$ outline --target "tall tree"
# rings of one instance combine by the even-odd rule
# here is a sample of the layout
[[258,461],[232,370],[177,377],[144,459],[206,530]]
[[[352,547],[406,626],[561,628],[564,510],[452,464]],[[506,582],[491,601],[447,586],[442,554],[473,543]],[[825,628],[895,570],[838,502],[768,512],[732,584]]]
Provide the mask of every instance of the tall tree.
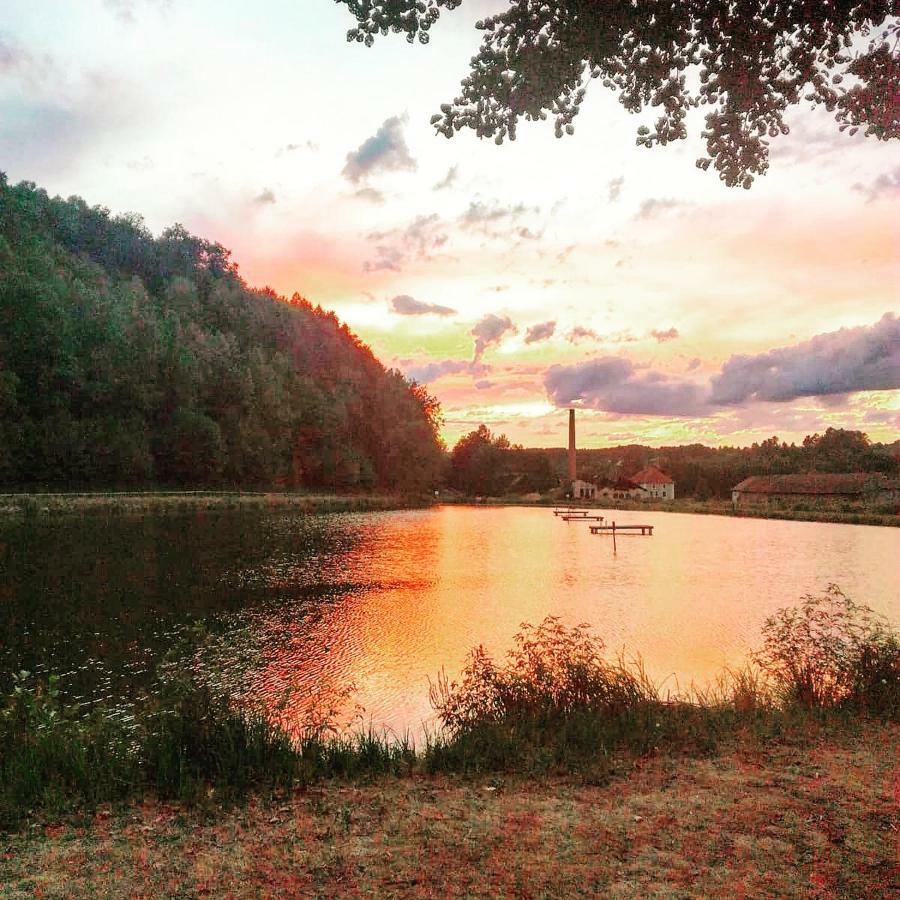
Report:
[[[839,128],[886,140],[900,137],[900,60],[897,0],[599,0],[509,0],[509,9],[475,24],[485,34],[458,96],[431,118],[436,131],[448,137],[467,127],[483,138],[515,139],[519,120],[553,119],[557,138],[571,133],[591,78],[617,93],[624,109],[637,114],[652,106],[657,120],[638,127],[637,144],[647,148],[687,137],[687,112],[704,106],[707,155],[696,162],[703,170],[713,166],[727,185],[748,187],[768,169],[769,138],[789,132],[783,116],[789,107],[805,101],[834,113]],[[426,43],[442,9],[454,10],[463,0],[335,0],[348,6],[358,23],[346,36],[371,46],[377,34],[404,33],[408,41]]]

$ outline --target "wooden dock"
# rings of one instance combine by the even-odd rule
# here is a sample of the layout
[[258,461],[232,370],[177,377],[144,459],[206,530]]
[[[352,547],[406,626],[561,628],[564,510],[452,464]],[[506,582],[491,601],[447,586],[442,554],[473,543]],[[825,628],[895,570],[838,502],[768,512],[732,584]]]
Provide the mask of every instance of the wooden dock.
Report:
[[604,521],[604,516],[598,515],[589,515],[581,513],[576,514],[562,514],[560,518],[564,521],[591,521],[591,520],[600,522]]
[[575,517],[586,516],[592,511],[588,509],[581,509],[574,507],[569,508],[557,508],[553,510],[554,516],[570,516]]
[[640,532],[643,535],[652,535],[654,526],[650,525],[639,525],[635,524],[629,525],[618,525],[614,522],[609,525],[593,525],[589,527],[592,534],[612,534],[614,538],[617,533],[629,532],[634,533]]

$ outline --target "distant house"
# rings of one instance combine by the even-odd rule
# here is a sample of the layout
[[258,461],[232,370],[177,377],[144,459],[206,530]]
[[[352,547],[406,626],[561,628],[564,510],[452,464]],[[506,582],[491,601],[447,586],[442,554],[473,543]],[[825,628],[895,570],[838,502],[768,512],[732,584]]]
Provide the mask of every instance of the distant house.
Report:
[[571,484],[572,497],[575,499],[595,499],[597,488],[593,483],[588,482],[578,479],[574,479]]
[[862,473],[834,474],[813,473],[793,475],[752,476],[742,481],[732,489],[732,501],[735,506],[784,503],[814,502],[821,505],[840,502],[863,506],[876,503],[900,500],[900,482],[896,479],[891,480],[882,475]]
[[597,497],[605,499],[647,499],[648,495],[646,490],[631,479],[621,477],[614,481],[608,480],[601,481],[597,488]]
[[650,465],[631,477],[630,480],[639,485],[647,492],[647,499],[662,499],[671,500],[675,499],[675,484],[673,478],[654,465]]

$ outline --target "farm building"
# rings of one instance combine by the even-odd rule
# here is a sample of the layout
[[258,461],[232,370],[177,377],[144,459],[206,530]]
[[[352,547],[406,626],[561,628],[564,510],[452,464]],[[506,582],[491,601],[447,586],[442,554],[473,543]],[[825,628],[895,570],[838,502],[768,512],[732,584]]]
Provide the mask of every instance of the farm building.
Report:
[[621,477],[614,481],[606,480],[601,481],[597,487],[596,497],[607,499],[648,499],[648,493],[645,488],[637,484],[631,479]]
[[576,478],[571,484],[571,490],[573,499],[595,499],[597,488],[593,483],[587,482]]
[[900,483],[895,479],[891,480],[882,475],[862,473],[842,474],[814,474],[794,475],[752,476],[742,481],[732,489],[732,503],[736,505],[815,503],[821,505],[840,503],[864,506],[885,502],[900,501]]
[[671,500],[675,499],[675,484],[671,476],[665,473],[656,466],[651,465],[630,477],[631,481],[641,486],[646,492],[646,499],[662,499]]

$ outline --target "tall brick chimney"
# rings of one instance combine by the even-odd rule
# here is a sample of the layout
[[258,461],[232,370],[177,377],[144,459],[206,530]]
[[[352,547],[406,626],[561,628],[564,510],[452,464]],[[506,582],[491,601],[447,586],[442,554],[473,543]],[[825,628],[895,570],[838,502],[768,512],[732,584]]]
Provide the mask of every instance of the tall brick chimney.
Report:
[[568,478],[569,482],[573,482],[577,478],[576,461],[575,426],[575,409],[569,409],[569,434],[568,457]]

